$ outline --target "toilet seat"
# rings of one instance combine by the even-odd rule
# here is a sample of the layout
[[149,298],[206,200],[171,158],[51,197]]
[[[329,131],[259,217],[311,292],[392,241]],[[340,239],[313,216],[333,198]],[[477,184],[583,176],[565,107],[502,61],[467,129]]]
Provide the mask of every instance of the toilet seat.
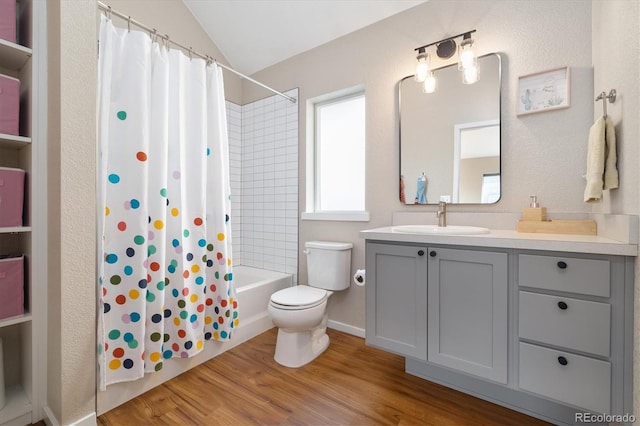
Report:
[[299,285],[279,290],[271,295],[271,305],[276,308],[286,310],[300,310],[313,308],[323,303],[327,300],[328,292],[325,290],[304,285]]

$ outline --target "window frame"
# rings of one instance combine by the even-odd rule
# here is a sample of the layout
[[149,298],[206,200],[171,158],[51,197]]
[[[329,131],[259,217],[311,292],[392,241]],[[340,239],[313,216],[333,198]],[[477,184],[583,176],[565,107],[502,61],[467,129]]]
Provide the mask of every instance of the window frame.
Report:
[[330,93],[307,100],[306,159],[306,209],[301,215],[301,219],[306,220],[349,221],[370,221],[370,216],[366,208],[367,203],[366,194],[366,144],[365,151],[365,188],[364,210],[319,210],[320,202],[320,187],[319,164],[320,158],[319,154],[320,146],[318,142],[320,130],[318,124],[318,107],[329,105],[364,96],[365,104],[365,128],[366,126],[366,95],[363,84],[349,88]]

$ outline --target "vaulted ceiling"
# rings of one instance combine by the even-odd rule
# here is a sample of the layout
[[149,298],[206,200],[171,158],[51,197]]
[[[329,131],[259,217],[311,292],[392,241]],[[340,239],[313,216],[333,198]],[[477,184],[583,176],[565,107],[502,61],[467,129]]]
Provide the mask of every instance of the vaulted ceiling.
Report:
[[234,68],[243,73],[249,75],[277,63],[422,3],[428,0],[183,0],[186,5]]

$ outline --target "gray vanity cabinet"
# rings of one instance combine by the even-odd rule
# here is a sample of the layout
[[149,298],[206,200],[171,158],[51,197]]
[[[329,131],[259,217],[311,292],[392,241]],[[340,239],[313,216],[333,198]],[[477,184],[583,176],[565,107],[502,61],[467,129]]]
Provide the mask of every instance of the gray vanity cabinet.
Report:
[[402,355],[426,361],[427,355],[427,248],[402,245],[367,243],[366,263],[367,267],[366,302],[366,344]]
[[622,333],[624,322],[623,266],[620,258],[612,258],[555,255],[551,253],[536,254],[522,253],[518,255],[518,273],[519,295],[518,299],[519,327],[519,388],[540,395],[598,413],[624,412],[621,382],[615,376],[622,376],[624,337]]
[[366,344],[406,356],[405,372],[495,402],[558,424],[576,424],[587,413],[623,415],[633,412],[633,367],[634,257],[607,253],[528,249],[529,240],[512,238],[520,247],[510,248],[501,240],[477,239],[486,245],[430,243],[427,236],[421,242],[414,236],[390,233],[390,239],[412,238],[408,241],[366,239]]
[[507,267],[508,257],[506,253],[406,245],[367,243],[366,330],[366,342],[370,345],[416,359],[448,367],[501,383],[506,383],[507,369],[507,305],[508,283]]
[[428,323],[428,361],[500,383],[507,384],[508,266],[508,255],[504,253],[429,247],[428,263],[428,296],[429,300]]

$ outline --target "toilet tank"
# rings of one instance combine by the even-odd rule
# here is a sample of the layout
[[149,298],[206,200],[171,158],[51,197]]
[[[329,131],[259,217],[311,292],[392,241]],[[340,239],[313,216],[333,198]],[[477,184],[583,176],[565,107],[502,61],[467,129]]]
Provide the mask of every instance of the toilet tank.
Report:
[[305,243],[305,252],[307,256],[308,285],[314,287],[335,291],[347,289],[350,285],[351,253],[353,245],[350,243],[319,241],[310,241]]

